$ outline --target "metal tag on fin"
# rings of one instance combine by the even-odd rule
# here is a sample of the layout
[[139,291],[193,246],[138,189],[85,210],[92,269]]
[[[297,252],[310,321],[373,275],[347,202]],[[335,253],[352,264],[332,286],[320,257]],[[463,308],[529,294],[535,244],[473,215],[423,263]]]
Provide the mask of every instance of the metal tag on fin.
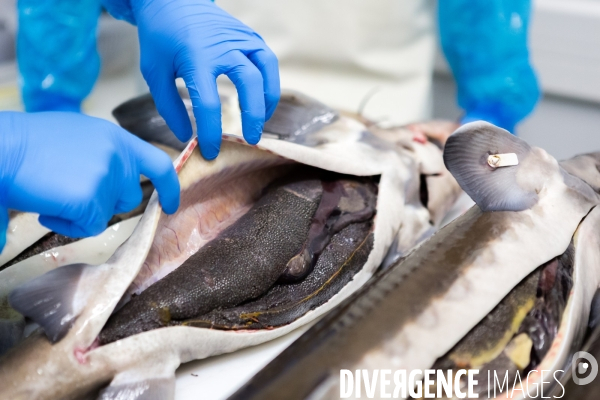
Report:
[[493,168],[503,167],[510,166],[515,166],[519,164],[517,154],[513,153],[507,153],[503,154],[495,154],[489,155],[487,161],[489,166]]

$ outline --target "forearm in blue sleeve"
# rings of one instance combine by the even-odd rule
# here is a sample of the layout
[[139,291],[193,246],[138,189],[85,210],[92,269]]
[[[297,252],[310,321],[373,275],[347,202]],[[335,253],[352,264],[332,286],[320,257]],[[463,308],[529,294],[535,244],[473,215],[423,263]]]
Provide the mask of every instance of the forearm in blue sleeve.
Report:
[[440,34],[442,47],[456,80],[459,106],[465,110],[465,120],[483,119],[496,124],[512,132],[515,125],[532,111],[541,95],[535,74],[529,61],[527,37],[531,5],[529,0],[487,0],[483,1],[461,0],[440,0],[438,7]]
[[103,6],[113,17],[117,19],[124,20],[136,26],[136,21],[130,0],[101,0]]
[[101,0],[103,6],[113,17],[117,19],[124,20],[134,25],[137,25],[134,9],[134,5],[138,7],[144,4],[144,0]]
[[52,110],[71,111],[79,111],[83,100],[91,91],[100,71],[100,61],[96,46],[97,25],[101,9],[99,0],[18,0],[18,15],[19,25],[17,39],[17,55],[23,100],[26,111],[48,111]]

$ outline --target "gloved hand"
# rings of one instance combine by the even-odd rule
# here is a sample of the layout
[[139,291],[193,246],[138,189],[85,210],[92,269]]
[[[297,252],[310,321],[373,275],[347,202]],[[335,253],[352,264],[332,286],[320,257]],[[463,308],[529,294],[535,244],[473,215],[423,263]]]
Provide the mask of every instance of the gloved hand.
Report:
[[245,140],[252,145],[259,141],[265,120],[270,118],[279,100],[280,88],[277,58],[257,33],[208,0],[103,0],[103,4],[115,17],[125,19],[138,25],[141,50],[141,67],[142,73],[149,86],[159,112],[179,139],[186,142],[192,135],[192,130],[186,110],[177,92],[174,80],[177,76],[183,78],[189,91],[197,124],[198,139],[202,155],[207,159],[213,159],[218,155],[221,139],[221,120],[220,103],[216,83],[217,75],[226,74],[237,87],[242,115],[242,127]]
[[175,213],[179,204],[179,181],[170,159],[165,153],[107,121],[70,112],[49,112],[29,114],[16,112],[0,112],[0,249],[4,247],[8,220],[7,208],[39,213],[39,223],[56,232],[73,237],[95,236],[103,231],[113,214],[131,211],[142,201],[140,174],[147,176],[157,189],[162,207],[166,213]]

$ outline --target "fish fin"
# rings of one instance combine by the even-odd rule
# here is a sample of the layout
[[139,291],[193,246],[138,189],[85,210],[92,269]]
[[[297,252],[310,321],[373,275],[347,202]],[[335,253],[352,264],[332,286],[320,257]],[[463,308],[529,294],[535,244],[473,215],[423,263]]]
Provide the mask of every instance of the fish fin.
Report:
[[99,393],[98,400],[112,400],[117,399],[140,400],[170,400],[174,399],[175,393],[175,377],[172,375],[167,377],[144,379],[119,379],[118,375],[109,386],[104,389]]
[[570,159],[566,160],[560,162],[560,166],[567,172],[572,175],[579,178],[589,185],[596,192],[600,193],[600,152],[593,153],[578,155]]
[[[181,151],[186,147],[187,142],[181,142],[170,129],[163,118],[159,114],[152,96],[149,93],[129,100],[121,104],[112,111],[112,114],[119,124],[122,127],[141,139],[147,142],[154,142]],[[179,93],[183,100],[189,115],[191,116],[191,105],[187,91],[183,89],[179,89]]]
[[335,110],[301,93],[292,91],[286,91],[282,95],[273,116],[266,122],[263,129],[264,133],[276,135],[280,139],[295,141],[302,140],[303,137],[319,130],[323,127],[332,123],[339,117],[339,113]]
[[571,189],[587,200],[593,203],[597,204],[600,199],[597,192],[585,181],[578,177],[571,174],[566,171],[561,167],[561,172],[563,176],[564,183]]
[[44,330],[49,340],[55,343],[62,339],[68,332],[82,308],[82,304],[75,304],[78,284],[84,270],[89,264],[71,264],[52,270],[45,274],[33,279],[18,287],[9,294],[9,304],[21,314],[39,324]]
[[[525,189],[519,185],[517,179],[522,162],[527,156],[534,156],[532,149],[527,143],[505,130],[483,121],[478,121],[464,125],[449,137],[445,147],[443,156],[445,165],[455,178],[461,187],[483,211],[522,211],[530,208],[538,201],[538,195],[534,189]],[[516,153],[520,165],[493,168],[488,163],[488,156],[496,154]]]

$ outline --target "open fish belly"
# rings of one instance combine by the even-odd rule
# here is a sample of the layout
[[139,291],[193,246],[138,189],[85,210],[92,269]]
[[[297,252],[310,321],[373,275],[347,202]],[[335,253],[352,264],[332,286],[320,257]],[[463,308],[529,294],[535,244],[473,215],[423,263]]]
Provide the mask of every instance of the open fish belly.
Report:
[[[542,385],[545,396],[561,397],[564,393],[562,387],[556,384],[554,377],[561,380],[566,389],[566,398],[569,398],[569,386],[571,363],[574,353],[580,350],[587,331],[591,303],[600,284],[600,232],[597,228],[600,224],[600,207],[595,207],[582,222],[575,233],[572,244],[564,255],[558,258],[559,264],[572,262],[572,286],[568,293],[566,306],[562,304],[559,285],[549,292],[550,296],[545,299],[544,310],[528,314],[529,321],[525,320],[518,333],[522,340],[525,332],[532,339],[531,344],[533,350],[530,355],[526,352],[529,344],[514,337],[512,342],[503,351],[503,355],[497,358],[503,362],[492,362],[488,367],[493,375],[494,369],[502,379],[507,371],[507,365],[512,364],[508,382],[514,382],[516,371],[520,371],[521,385],[512,390],[512,386],[502,393],[496,388],[497,399],[513,399],[534,398],[540,396]],[[546,278],[541,277],[540,286],[547,286],[549,278],[553,278],[552,263],[546,263]],[[516,365],[513,360],[525,359],[530,357],[531,364],[524,368]],[[487,380],[486,368],[480,368],[480,376]],[[540,327],[534,327],[531,320],[535,316]],[[488,390],[483,390],[479,398],[486,398]],[[563,276],[563,282],[569,283],[567,277],[559,273],[555,277]],[[548,319],[537,319],[545,315]],[[548,334],[546,338],[538,333]],[[575,386],[570,381],[571,389]],[[586,398],[578,396],[573,398]],[[558,326],[552,325],[559,322]]]
[[[598,244],[600,240],[600,208],[596,207],[582,223],[575,237],[575,244],[579,247],[576,252],[575,286],[565,314],[569,316],[563,322],[559,335],[559,340],[554,341],[551,353],[555,353],[556,357],[543,361],[539,368],[556,370],[560,369],[566,371],[561,380],[562,386],[557,386],[553,392],[546,391],[547,395],[557,398],[561,397],[568,400],[589,400],[597,398],[600,387],[600,381],[597,377],[589,384],[581,386],[573,382],[571,364],[575,352],[584,351],[593,355],[596,359],[600,361],[600,353],[598,343],[598,309],[593,310],[596,320],[588,320],[593,301],[597,304],[600,282],[600,248]],[[581,346],[581,335],[588,326],[588,322],[592,331],[585,345]],[[539,375],[536,380],[541,381]]]
[[[304,172],[297,170],[293,181],[282,185],[276,184],[252,206],[250,210],[185,261],[178,268],[132,299],[113,315],[100,335],[100,343],[109,342],[144,331],[181,323],[216,309],[226,309],[263,295],[279,280],[285,276],[293,265],[295,274],[287,277],[297,281],[322,274],[321,256],[327,257],[329,252],[322,254],[323,248],[337,232],[354,223],[373,220],[375,210],[375,186],[367,182],[362,183],[349,179],[339,180],[328,174],[333,181],[322,181],[318,179],[300,179]],[[321,304],[329,298],[323,298],[326,292],[331,298],[335,293],[330,290],[321,293]],[[367,259],[362,256],[362,262],[354,272],[358,272]],[[346,259],[337,261],[342,266]],[[304,169],[310,174],[317,171]],[[297,318],[303,313],[295,313]],[[354,276],[350,275],[346,283]]]
[[[488,381],[488,374],[499,377],[502,382],[506,376],[511,384],[519,377],[522,382],[531,379],[527,387],[538,388],[530,383],[538,378],[535,372],[546,357],[552,359],[556,357],[556,353],[549,353],[555,341],[562,342],[565,326],[562,322],[569,317],[566,305],[572,294],[575,247],[571,244],[564,254],[546,263],[537,269],[512,290],[497,306],[452,349],[445,355],[437,360],[431,368],[442,370],[474,369],[478,371],[478,382],[473,388],[480,398],[487,398],[488,394],[503,396],[502,391],[511,399],[515,393],[506,392],[508,388],[493,388],[494,381]],[[466,388],[467,384],[466,379],[461,381],[461,386]],[[429,391],[438,392],[434,384]],[[579,330],[579,341],[585,330]],[[523,391],[518,388],[516,399]],[[559,367],[566,360],[559,360]],[[547,393],[551,387],[545,387]],[[547,372],[555,371],[544,368]]]
[[[171,320],[185,320],[221,307],[235,306],[245,300],[257,297],[269,289],[283,273],[287,264],[301,249],[309,230],[310,224],[322,195],[321,183],[317,179],[283,186],[271,191],[257,202],[255,206],[216,238],[187,259],[182,265],[129,302],[110,319],[101,335],[101,341],[113,341],[133,334],[168,325]],[[280,222],[285,219],[286,225]]]
[[[475,206],[466,214],[456,219],[411,253],[403,262],[392,267],[375,280],[348,304],[334,311],[286,350],[267,367],[252,379],[234,398],[275,398],[285,393],[293,393],[292,398],[304,398],[312,392],[320,382],[340,378],[329,374],[340,369],[400,369],[411,370],[428,368],[486,315],[506,293],[499,294],[499,287],[516,285],[513,274],[522,274],[523,263],[534,261],[529,251],[518,251],[519,233],[533,223],[527,215],[510,221],[510,212],[483,213]],[[501,246],[507,240],[515,240],[512,244]],[[499,269],[492,265],[503,265]]]

